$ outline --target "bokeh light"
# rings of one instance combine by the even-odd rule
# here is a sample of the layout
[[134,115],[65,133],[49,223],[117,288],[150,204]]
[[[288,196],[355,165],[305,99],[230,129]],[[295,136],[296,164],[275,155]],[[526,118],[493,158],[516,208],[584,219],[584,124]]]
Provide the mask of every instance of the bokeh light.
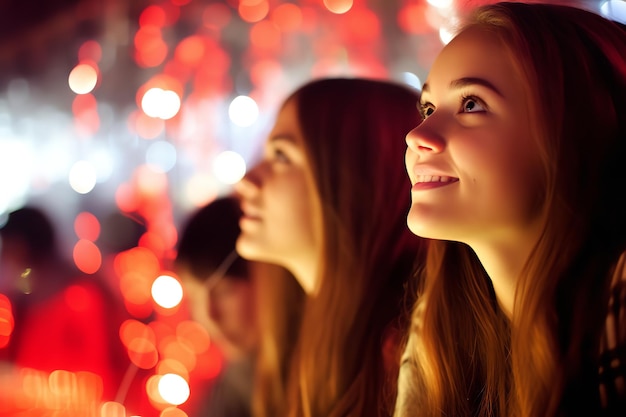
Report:
[[165,173],[171,170],[176,165],[177,156],[176,147],[172,144],[166,141],[157,141],[152,143],[151,143],[146,152],[146,163],[154,169],[158,170]]
[[92,213],[85,211],[78,214],[75,219],[74,224],[74,229],[77,236],[81,239],[85,239],[90,241],[95,242],[100,234],[100,223],[96,216]]
[[155,302],[160,306],[164,308],[172,308],[177,306],[181,302],[183,295],[183,291],[182,286],[177,279],[170,275],[161,275],[155,279],[152,285],[151,294]]
[[348,12],[352,8],[353,4],[353,0],[323,0],[325,7],[331,12],[337,14],[343,14]]
[[141,102],[142,109],[148,116],[165,120],[170,119],[176,115],[180,109],[181,103],[180,98],[176,92],[169,90],[165,90],[155,87],[148,90],[144,95]]
[[6,347],[9,341],[14,328],[14,319],[12,311],[12,305],[8,297],[4,294],[0,294],[0,349]]
[[252,125],[257,120],[259,113],[258,105],[250,96],[240,95],[233,99],[229,106],[229,110],[228,111],[230,119],[236,126],[246,127]]
[[69,184],[73,190],[80,194],[86,194],[93,190],[97,181],[97,176],[95,168],[90,162],[82,160],[75,163],[72,167],[69,174]]
[[100,410],[100,417],[127,417],[126,410],[124,405],[117,402],[107,401],[102,404]]
[[605,16],[609,18],[620,22],[626,24],[626,1],[622,0],[607,0],[601,4],[600,9],[601,13]]
[[77,94],[86,94],[91,92],[96,86],[98,79],[98,72],[94,67],[88,64],[79,64],[73,68],[69,75],[68,83],[71,90]]
[[226,184],[234,184],[242,179],[246,172],[246,164],[244,158],[236,152],[232,151],[224,151],[216,156],[213,163],[215,176],[221,181]]
[[79,270],[87,274],[94,274],[99,270],[102,264],[102,256],[98,247],[91,241],[84,239],[80,239],[75,245],[73,251],[73,260]]
[[179,375],[173,374],[165,374],[160,379],[158,383],[158,390],[164,400],[173,405],[180,405],[187,401],[190,393],[189,386],[186,380]]

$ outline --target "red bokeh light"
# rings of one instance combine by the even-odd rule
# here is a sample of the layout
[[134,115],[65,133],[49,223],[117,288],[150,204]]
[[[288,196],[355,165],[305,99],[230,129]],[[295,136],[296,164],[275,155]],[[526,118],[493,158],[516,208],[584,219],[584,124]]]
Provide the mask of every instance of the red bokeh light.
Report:
[[102,256],[98,247],[91,241],[84,239],[80,239],[75,245],[73,251],[73,260],[79,270],[87,274],[94,274],[99,270],[102,264]]
[[270,16],[273,23],[283,32],[294,32],[299,28],[302,22],[302,12],[299,6],[292,3],[284,3],[273,9]]
[[99,221],[95,215],[89,212],[80,212],[76,217],[74,223],[74,229],[77,236],[81,239],[85,239],[94,242],[98,239],[101,230]]
[[251,23],[258,22],[264,19],[268,15],[269,9],[269,4],[267,0],[259,0],[254,2],[249,2],[241,1],[238,7],[238,12],[242,20]]
[[150,5],[144,9],[141,13],[139,17],[139,23],[140,27],[148,26],[161,27],[165,26],[167,21],[167,17],[165,11],[162,6],[154,5]]

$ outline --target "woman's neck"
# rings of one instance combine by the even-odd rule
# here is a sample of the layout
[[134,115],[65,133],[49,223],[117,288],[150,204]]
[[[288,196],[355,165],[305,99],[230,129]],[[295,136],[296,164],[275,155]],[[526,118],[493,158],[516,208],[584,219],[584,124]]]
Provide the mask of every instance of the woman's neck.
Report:
[[302,259],[298,262],[294,262],[290,265],[286,265],[287,269],[291,272],[305,292],[309,296],[315,295],[318,287],[318,275],[319,263],[311,258]]
[[512,318],[517,285],[519,277],[537,241],[537,233],[524,233],[512,239],[483,241],[471,245],[481,262],[485,270],[491,279],[498,302],[501,308],[508,318]]

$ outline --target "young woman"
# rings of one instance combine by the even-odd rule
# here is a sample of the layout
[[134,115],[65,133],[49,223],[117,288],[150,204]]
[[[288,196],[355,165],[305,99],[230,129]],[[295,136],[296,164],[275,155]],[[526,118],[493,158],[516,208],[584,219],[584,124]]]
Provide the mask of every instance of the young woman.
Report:
[[[243,214],[237,248],[242,257],[282,265],[293,275],[303,290],[300,297],[280,301],[297,312],[297,321],[289,326],[279,322],[270,336],[279,335],[282,341],[262,345],[261,360],[267,359],[260,376],[257,417],[287,416],[328,417],[333,416],[383,416],[391,414],[399,359],[399,336],[404,329],[403,292],[412,275],[415,254],[421,247],[420,240],[406,229],[406,216],[410,204],[409,183],[405,169],[396,163],[402,159],[406,148],[403,139],[420,117],[416,107],[420,95],[413,89],[385,81],[358,79],[322,79],[305,84],[284,102],[265,146],[263,158],[235,188],[242,199]],[[274,310],[273,317],[282,317]]]
[[406,166],[411,180],[412,205],[408,217],[409,228],[419,236],[440,240],[431,244],[420,289],[409,344],[402,361],[397,416],[511,416],[626,415],[626,282],[623,253],[626,248],[626,194],[623,190],[626,179],[626,34],[622,26],[590,12],[560,5],[503,3],[479,8],[437,58],[422,91],[423,122],[407,136]]

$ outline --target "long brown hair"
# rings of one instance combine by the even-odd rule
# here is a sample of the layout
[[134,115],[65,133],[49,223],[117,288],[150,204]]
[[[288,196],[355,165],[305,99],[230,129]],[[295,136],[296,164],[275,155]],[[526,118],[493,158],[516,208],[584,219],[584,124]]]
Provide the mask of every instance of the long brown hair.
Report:
[[[419,93],[412,88],[385,81],[346,78],[315,80],[301,87],[288,100],[296,103],[312,182],[320,204],[323,241],[320,263],[320,284],[316,296],[307,298],[302,308],[297,340],[290,358],[285,358],[289,366],[283,402],[287,404],[286,415],[294,417],[365,416],[379,417],[391,414],[392,406],[385,401],[385,392],[393,403],[396,371],[384,369],[383,343],[393,329],[402,332],[408,321],[408,308],[403,301],[405,287],[411,278],[421,240],[409,232],[406,226],[406,217],[410,203],[410,184],[402,163],[406,147],[404,136],[420,122],[416,106]],[[259,401],[266,411],[256,409],[259,416],[270,417],[269,410],[281,408],[280,404],[273,407],[266,401]]]
[[598,356],[600,336],[608,306],[608,288],[620,254],[626,249],[626,196],[621,190],[626,180],[623,164],[626,157],[626,34],[621,26],[590,12],[570,7],[544,4],[502,3],[477,9],[463,28],[478,27],[491,33],[501,41],[520,68],[530,92],[537,148],[544,163],[543,215],[546,220],[543,231],[519,278],[512,321],[508,322],[496,304],[491,282],[471,249],[462,244],[438,242],[431,247],[414,317],[414,363],[417,367],[417,384],[423,391],[416,394],[422,415],[489,416],[520,416],[525,417],[581,414],[590,415],[599,408]]

